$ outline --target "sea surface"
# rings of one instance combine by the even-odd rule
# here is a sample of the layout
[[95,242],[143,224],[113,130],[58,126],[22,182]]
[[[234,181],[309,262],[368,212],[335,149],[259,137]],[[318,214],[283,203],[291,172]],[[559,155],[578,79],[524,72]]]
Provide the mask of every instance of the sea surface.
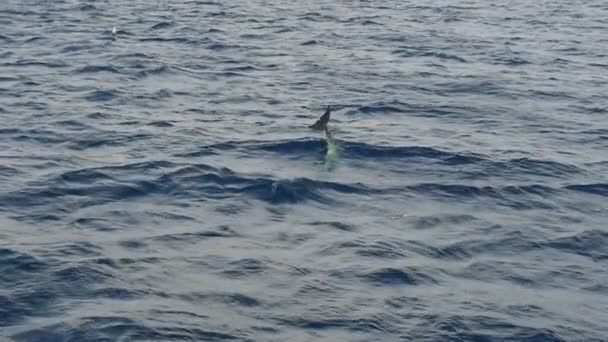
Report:
[[[608,341],[608,3],[604,0],[335,1],[1,0],[0,5],[0,341]],[[337,147],[329,152],[324,134],[308,128],[329,106],[333,109],[329,130]]]

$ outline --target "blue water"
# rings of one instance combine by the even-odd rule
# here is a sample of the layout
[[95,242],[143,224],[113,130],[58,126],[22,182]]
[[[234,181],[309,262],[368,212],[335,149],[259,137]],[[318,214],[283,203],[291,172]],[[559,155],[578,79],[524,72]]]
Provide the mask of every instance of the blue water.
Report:
[[[604,0],[508,1],[168,1],[2,0],[0,10],[0,339],[23,341],[608,341],[608,5]],[[334,107],[330,129],[337,146],[335,165],[327,167],[324,135],[306,128],[322,114],[327,104]]]

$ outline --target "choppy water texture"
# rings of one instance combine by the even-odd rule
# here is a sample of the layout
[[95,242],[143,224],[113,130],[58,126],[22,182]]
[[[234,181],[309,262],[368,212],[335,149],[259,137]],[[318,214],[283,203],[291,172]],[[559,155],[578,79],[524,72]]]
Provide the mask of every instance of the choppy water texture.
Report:
[[[0,338],[18,341],[604,341],[608,339],[608,6],[604,0],[512,1],[119,1],[3,0],[0,11]],[[335,108],[330,128],[340,150],[334,169],[324,167],[326,147],[322,134],[307,129],[330,103]]]

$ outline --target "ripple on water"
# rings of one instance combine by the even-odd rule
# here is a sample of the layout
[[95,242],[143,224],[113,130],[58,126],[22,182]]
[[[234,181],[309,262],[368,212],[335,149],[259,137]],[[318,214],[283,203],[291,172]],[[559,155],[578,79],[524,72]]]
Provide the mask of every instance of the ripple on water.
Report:
[[[574,5],[559,1],[510,6],[478,2],[454,5],[414,2],[331,2],[320,6],[291,2],[148,1],[114,2],[5,1],[0,8],[0,307],[0,339],[19,341],[170,341],[295,341],[603,341],[608,334],[606,259],[607,138],[604,71],[607,52],[597,34],[608,28],[601,0],[591,0]],[[334,108],[330,128],[341,155],[335,170],[319,169],[328,147],[321,134],[307,128],[328,104]]]

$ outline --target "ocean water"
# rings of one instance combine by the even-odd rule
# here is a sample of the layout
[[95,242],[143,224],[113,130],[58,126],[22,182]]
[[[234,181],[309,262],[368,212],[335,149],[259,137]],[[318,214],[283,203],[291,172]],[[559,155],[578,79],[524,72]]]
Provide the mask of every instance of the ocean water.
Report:
[[[608,6],[605,0],[505,1],[477,0],[343,1],[151,1],[2,0],[0,10],[0,339],[19,341],[608,341]],[[333,109],[330,131],[336,143],[329,156],[324,135],[308,128],[330,104]]]

